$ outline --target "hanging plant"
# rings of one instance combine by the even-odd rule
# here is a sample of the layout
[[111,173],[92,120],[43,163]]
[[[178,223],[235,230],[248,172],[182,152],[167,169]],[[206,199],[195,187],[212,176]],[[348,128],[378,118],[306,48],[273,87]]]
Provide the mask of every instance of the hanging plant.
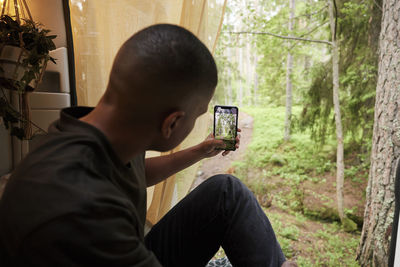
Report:
[[[56,48],[53,40],[57,35],[47,35],[51,30],[43,29],[41,25],[29,19],[21,19],[17,15],[15,21],[11,16],[5,15],[0,16],[0,86],[2,93],[0,96],[0,115],[6,128],[10,130],[10,134],[16,136],[20,139],[30,139],[32,135],[28,97],[27,93],[36,89],[42,78],[47,64],[49,60],[55,63],[55,59],[50,56],[48,53]],[[13,90],[18,92],[19,108],[15,107],[9,102],[5,89]]]
[[56,48],[53,40],[57,35],[47,35],[51,30],[42,29],[41,25],[29,20],[24,20],[24,24],[21,24],[7,15],[3,15],[0,19],[0,67],[1,85],[8,89],[16,90],[22,92],[31,91],[35,89],[40,82],[48,61],[56,62],[48,53]]

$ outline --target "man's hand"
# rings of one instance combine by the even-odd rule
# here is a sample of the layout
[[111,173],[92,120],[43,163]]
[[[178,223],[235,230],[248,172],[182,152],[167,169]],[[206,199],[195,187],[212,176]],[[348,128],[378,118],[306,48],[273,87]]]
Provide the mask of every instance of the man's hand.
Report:
[[[216,148],[223,148],[225,145],[223,141],[222,140],[218,140],[214,138],[213,134],[210,134],[203,142],[199,144],[200,148],[203,153],[203,156],[209,158],[207,157],[212,157],[217,155],[223,151]],[[238,134],[236,138],[236,149],[238,149],[240,144],[240,134]],[[221,155],[225,156],[231,152],[226,150]],[[241,132],[241,129],[238,129],[238,132]]]

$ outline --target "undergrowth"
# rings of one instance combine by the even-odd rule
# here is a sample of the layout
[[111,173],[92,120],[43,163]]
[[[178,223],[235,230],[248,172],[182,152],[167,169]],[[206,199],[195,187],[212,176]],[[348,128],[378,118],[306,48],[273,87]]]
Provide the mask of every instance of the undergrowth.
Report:
[[[309,210],[304,205],[304,190],[301,185],[306,182],[318,184],[320,186],[335,186],[335,184],[327,185],[326,175],[334,175],[336,166],[336,145],[335,140],[327,140],[324,145],[316,144],[307,132],[296,132],[291,134],[291,141],[283,142],[285,107],[255,108],[241,108],[254,119],[252,140],[246,152],[245,159],[233,164],[235,174],[254,192],[262,206],[267,207],[266,211],[284,252],[287,257],[295,260],[301,266],[358,266],[355,260],[355,254],[359,238],[360,232],[345,233],[338,221],[337,212],[332,209],[324,207],[317,211]],[[346,178],[355,183],[365,183],[368,164],[359,164],[346,167]],[[322,195],[317,195],[319,200],[332,205],[334,200]],[[347,208],[346,215],[356,211],[356,208]],[[301,109],[295,106],[292,113],[299,114]]]

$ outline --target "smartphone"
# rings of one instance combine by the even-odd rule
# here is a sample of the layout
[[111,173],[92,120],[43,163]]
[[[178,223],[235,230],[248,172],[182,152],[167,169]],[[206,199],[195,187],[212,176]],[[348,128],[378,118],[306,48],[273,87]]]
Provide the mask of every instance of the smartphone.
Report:
[[213,133],[215,139],[223,140],[226,146],[225,148],[216,148],[222,150],[229,150],[233,151],[236,150],[237,123],[238,121],[238,108],[234,106],[226,106],[216,105],[214,108],[214,128]]

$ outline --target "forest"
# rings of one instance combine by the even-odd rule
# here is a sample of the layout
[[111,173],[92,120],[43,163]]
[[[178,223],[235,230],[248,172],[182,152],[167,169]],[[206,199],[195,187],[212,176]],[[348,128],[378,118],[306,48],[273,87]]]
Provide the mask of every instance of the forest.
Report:
[[267,0],[230,0],[227,4],[223,23],[215,53],[219,74],[219,81],[212,105],[235,105],[253,119],[251,139],[242,159],[234,161],[230,170],[245,182],[254,193],[271,221],[285,255],[302,266],[387,266],[394,213],[394,184],[396,165],[400,152],[398,113],[400,79],[398,70],[400,55],[400,27],[397,19],[400,9],[400,1],[390,0]]

